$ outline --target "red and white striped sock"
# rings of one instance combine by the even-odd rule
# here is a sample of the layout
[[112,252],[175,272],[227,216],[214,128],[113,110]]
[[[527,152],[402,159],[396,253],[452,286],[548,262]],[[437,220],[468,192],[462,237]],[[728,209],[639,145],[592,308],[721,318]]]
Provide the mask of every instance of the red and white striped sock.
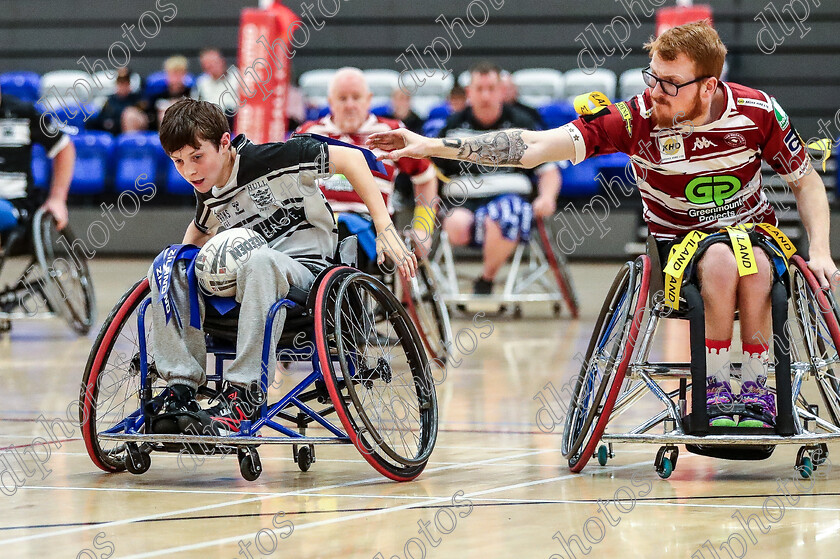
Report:
[[715,378],[715,382],[729,382],[730,378],[730,357],[731,339],[727,340],[714,340],[706,338],[705,342],[706,352],[707,379]]
[[761,343],[759,344],[742,342],[742,347],[743,357],[741,371],[741,383],[750,381],[765,387],[769,366],[769,345]]

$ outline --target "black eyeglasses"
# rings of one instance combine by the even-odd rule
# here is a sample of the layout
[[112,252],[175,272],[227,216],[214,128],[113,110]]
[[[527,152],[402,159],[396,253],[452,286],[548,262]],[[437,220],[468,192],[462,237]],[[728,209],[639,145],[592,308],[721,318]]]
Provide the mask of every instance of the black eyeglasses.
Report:
[[714,76],[702,76],[681,84],[675,84],[669,81],[661,79],[653,75],[650,71],[650,66],[649,66],[642,70],[643,78],[647,86],[653,90],[658,82],[664,93],[670,96],[677,96],[680,88],[681,88]]

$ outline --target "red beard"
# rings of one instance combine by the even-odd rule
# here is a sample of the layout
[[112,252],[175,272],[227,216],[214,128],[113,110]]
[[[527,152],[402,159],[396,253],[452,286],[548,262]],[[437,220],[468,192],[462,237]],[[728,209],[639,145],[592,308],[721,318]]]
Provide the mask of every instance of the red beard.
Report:
[[678,127],[682,122],[691,121],[702,116],[703,110],[699,90],[698,90],[689,110],[686,114],[679,113],[675,115],[670,116],[663,114],[664,110],[671,107],[666,107],[659,103],[654,102],[652,115],[656,127],[662,129]]

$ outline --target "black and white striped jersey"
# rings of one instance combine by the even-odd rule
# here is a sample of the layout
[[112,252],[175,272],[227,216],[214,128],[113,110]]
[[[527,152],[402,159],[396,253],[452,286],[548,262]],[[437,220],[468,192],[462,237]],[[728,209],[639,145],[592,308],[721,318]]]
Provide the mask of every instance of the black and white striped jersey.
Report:
[[208,193],[195,192],[197,200],[195,226],[204,233],[214,233],[221,227],[225,229],[240,227],[251,229],[263,236],[271,247],[281,251],[309,266],[317,269],[333,259],[337,245],[338,233],[332,210],[315,181],[329,176],[329,152],[325,143],[307,136],[296,137],[284,142],[255,145],[243,135],[239,135],[231,142],[237,153],[230,179],[223,187],[214,186]]
[[26,197],[29,189],[32,185],[31,170],[32,144],[37,143],[43,145],[51,159],[70,142],[70,137],[58,130],[48,113],[42,115],[31,103],[27,103],[8,95],[0,93],[0,199],[13,199]]

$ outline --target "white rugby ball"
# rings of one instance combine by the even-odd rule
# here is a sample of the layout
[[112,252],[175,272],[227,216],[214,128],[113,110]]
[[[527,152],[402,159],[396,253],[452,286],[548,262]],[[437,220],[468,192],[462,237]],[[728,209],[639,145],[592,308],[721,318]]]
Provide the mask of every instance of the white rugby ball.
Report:
[[196,276],[200,287],[206,294],[224,297],[234,296],[236,292],[236,286],[237,272],[249,258],[251,253],[267,244],[264,238],[259,234],[249,229],[243,228],[231,228],[215,235],[201,248],[197,257],[195,266]]

